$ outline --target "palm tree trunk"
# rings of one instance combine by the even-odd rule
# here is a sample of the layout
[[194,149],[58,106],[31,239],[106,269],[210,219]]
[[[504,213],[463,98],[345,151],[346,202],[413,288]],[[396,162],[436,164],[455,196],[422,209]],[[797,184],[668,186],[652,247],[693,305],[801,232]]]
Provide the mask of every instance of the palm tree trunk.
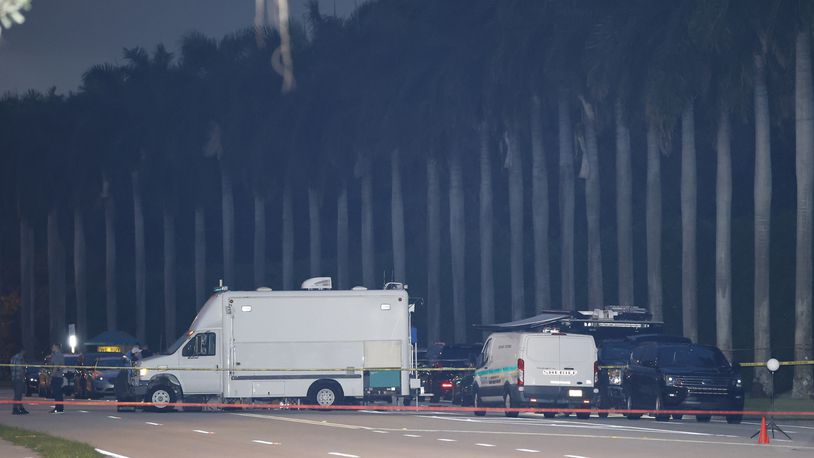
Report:
[[463,173],[460,155],[453,152],[450,158],[449,179],[450,240],[451,248],[453,311],[454,343],[465,343],[467,339],[465,263],[465,236],[466,232],[465,219]]
[[133,202],[134,222],[134,262],[135,284],[136,314],[136,336],[139,342],[145,343],[147,338],[146,329],[146,259],[145,236],[143,207],[141,189],[140,174],[138,170],[134,170],[131,174],[131,181]]
[[347,183],[343,180],[340,187],[337,199],[337,280],[339,289],[349,289],[349,284],[348,260],[349,252],[349,227]]
[[293,273],[294,243],[294,232],[293,209],[292,197],[290,184],[286,183],[283,190],[282,217],[282,255],[283,287],[284,290],[292,290],[294,287]]
[[87,295],[86,272],[86,242],[83,216],[78,204],[74,209],[74,254],[73,258],[74,276],[74,286],[76,302],[76,329],[77,337],[79,342],[85,342],[84,338],[89,337],[87,330]]
[[604,294],[601,243],[601,230],[600,215],[601,197],[597,139],[595,129],[595,120],[592,107],[586,105],[586,110],[590,111],[586,117],[585,128],[586,156],[588,172],[585,178],[586,218],[587,226],[587,245],[588,301],[589,308],[602,308],[604,304]]
[[257,287],[265,286],[266,280],[266,206],[265,197],[257,193],[254,196],[254,247],[253,251],[254,259],[254,286]]
[[109,192],[109,182],[105,186],[108,190],[105,197],[105,210],[106,258],[106,320],[107,330],[117,330],[117,292],[116,285],[117,281],[116,270],[116,243],[115,220],[115,204],[113,196]]
[[682,230],[682,301],[683,335],[694,341],[698,341],[697,290],[697,264],[696,241],[697,213],[697,188],[694,122],[694,106],[690,101],[682,114],[682,148],[681,171],[681,208]]
[[574,243],[574,216],[575,212],[574,167],[573,137],[571,123],[570,106],[566,92],[560,92],[558,104],[559,168],[561,239],[561,285],[562,290],[561,297],[562,308],[568,310],[575,310]]
[[363,285],[369,288],[373,288],[376,286],[375,273],[375,249],[373,219],[373,175],[368,164],[366,164],[364,173],[361,178],[361,225],[362,247],[362,261]]
[[652,122],[647,122],[647,172],[646,195],[646,233],[648,302],[653,319],[657,321],[663,321],[662,267],[661,262],[662,238],[662,210],[661,187],[661,176],[660,163],[661,155],[655,127]]
[[62,245],[59,226],[59,216],[55,206],[49,211],[47,219],[47,232],[48,280],[49,306],[49,339],[53,342],[63,343],[66,332],[65,319],[65,300],[64,291],[61,291],[60,284],[64,282],[64,278],[60,280],[60,275],[64,273],[60,266],[60,262],[65,262],[61,255],[62,249]]
[[716,214],[716,329],[717,345],[731,361],[732,355],[732,319],[731,286],[732,269],[731,258],[731,211],[732,187],[730,129],[728,108],[722,103],[720,110],[717,140]]
[[543,310],[550,309],[551,301],[551,294],[549,254],[549,215],[548,174],[543,140],[541,104],[539,96],[533,95],[531,102],[531,117],[530,122],[532,162],[532,208],[535,274],[535,310],[539,313]]
[[20,285],[21,293],[20,316],[20,329],[23,347],[29,355],[34,355],[34,339],[32,313],[34,303],[32,295],[34,251],[33,231],[26,217],[20,217]]
[[507,164],[509,171],[508,185],[510,222],[510,248],[511,300],[512,320],[526,318],[525,303],[524,261],[523,206],[523,171],[522,156],[519,150],[516,130],[512,129],[507,133],[508,145],[508,153]]
[[232,181],[231,176],[222,168],[221,173],[222,211],[223,263],[223,280],[227,284],[236,280],[233,276],[234,274],[234,251],[235,247],[234,230],[234,199]]
[[316,277],[322,275],[321,260],[321,255],[322,251],[321,244],[321,220],[320,216],[321,196],[319,191],[315,187],[311,186],[308,190],[309,212],[309,221],[310,263],[310,277]]
[[398,282],[407,283],[406,270],[406,247],[404,215],[401,178],[401,170],[398,150],[394,150],[391,154],[391,223],[393,250],[393,257],[394,279]]
[[[812,291],[812,206],[812,186],[814,179],[814,94],[812,88],[810,34],[807,29],[798,33],[796,40],[795,95],[797,204],[795,319],[795,360],[812,360]],[[795,366],[792,391],[792,397],[798,399],[807,399],[814,391],[811,365]]]
[[206,284],[206,234],[205,211],[203,204],[199,203],[195,206],[194,215],[194,254],[195,298],[196,310],[198,312],[206,299],[205,291],[207,290]]
[[171,342],[177,338],[176,331],[176,293],[175,276],[176,260],[175,237],[175,217],[173,212],[169,209],[165,207],[163,211],[163,223],[164,273],[164,329],[166,342]]
[[437,158],[429,157],[427,161],[427,201],[428,233],[427,238],[428,242],[427,265],[428,278],[427,289],[427,343],[430,344],[438,341],[441,337],[440,288],[440,197],[440,183]]
[[480,272],[481,322],[485,324],[494,323],[495,316],[494,273],[493,246],[494,242],[493,231],[493,201],[492,178],[492,166],[489,151],[489,133],[486,121],[482,121],[479,129],[480,141],[480,215],[479,219],[480,237]]
[[[770,246],[772,183],[771,154],[771,134],[769,104],[764,56],[755,54],[755,88],[754,93],[755,131],[754,238],[755,274],[754,281],[754,361],[766,361],[771,358],[770,283]],[[752,392],[769,396],[772,391],[772,378],[768,370],[763,366],[755,368]]]
[[618,305],[635,305],[633,269],[632,214],[632,181],[631,146],[630,135],[625,116],[623,103],[621,99],[616,100],[616,199],[618,266]]

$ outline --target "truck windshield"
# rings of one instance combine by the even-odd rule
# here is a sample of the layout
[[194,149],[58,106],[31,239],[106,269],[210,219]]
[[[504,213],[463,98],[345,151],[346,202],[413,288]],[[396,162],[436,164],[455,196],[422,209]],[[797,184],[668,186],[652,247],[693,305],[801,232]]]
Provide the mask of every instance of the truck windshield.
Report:
[[179,337],[176,341],[165,350],[162,354],[166,355],[170,355],[175,353],[186,341],[187,340],[187,336],[188,335],[184,334],[183,335]]
[[712,368],[724,368],[730,366],[725,356],[716,348],[691,345],[666,345],[660,347],[658,353],[658,358],[660,366],[665,367],[689,367]]
[[599,358],[602,362],[607,364],[626,363],[630,357],[633,346],[632,344],[622,343],[607,343],[601,347],[599,351]]

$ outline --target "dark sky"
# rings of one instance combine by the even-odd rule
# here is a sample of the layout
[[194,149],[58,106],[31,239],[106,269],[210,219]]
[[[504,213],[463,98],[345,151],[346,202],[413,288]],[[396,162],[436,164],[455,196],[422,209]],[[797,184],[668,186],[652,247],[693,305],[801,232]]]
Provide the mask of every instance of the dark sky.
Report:
[[[30,88],[43,90],[55,85],[59,93],[75,90],[79,84],[82,73],[94,64],[119,61],[123,47],[141,46],[151,50],[159,43],[163,43],[171,50],[175,51],[182,36],[193,29],[217,37],[253,25],[255,0],[32,0],[32,9],[25,14],[26,22],[3,31],[0,41],[0,95],[7,91],[22,92]],[[347,16],[361,0],[319,0],[323,13],[333,13],[335,4],[338,15]],[[289,0],[291,18],[302,19],[308,0]]]

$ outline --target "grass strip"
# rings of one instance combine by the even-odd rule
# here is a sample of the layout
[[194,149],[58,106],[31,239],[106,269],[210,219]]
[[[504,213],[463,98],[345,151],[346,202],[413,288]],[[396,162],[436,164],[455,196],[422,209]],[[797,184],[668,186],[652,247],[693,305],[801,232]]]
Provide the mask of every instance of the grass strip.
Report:
[[94,448],[87,444],[69,440],[34,431],[11,427],[0,424],[0,438],[19,446],[27,448],[35,452],[44,458],[94,458],[103,456],[94,450]]

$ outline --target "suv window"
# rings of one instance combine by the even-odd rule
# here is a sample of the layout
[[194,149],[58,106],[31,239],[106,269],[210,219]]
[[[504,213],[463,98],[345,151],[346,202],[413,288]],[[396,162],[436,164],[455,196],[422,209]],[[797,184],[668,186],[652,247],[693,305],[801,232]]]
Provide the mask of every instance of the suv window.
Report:
[[725,357],[717,348],[711,347],[691,345],[664,345],[659,348],[658,354],[659,362],[662,367],[690,367],[715,368],[728,367],[729,364]]
[[194,356],[212,356],[216,354],[216,340],[215,333],[204,333],[198,334],[191,339],[185,346],[181,355],[187,357]]
[[646,344],[635,347],[633,350],[630,358],[631,364],[643,366],[651,365],[655,364],[657,354],[655,345],[651,344]]

